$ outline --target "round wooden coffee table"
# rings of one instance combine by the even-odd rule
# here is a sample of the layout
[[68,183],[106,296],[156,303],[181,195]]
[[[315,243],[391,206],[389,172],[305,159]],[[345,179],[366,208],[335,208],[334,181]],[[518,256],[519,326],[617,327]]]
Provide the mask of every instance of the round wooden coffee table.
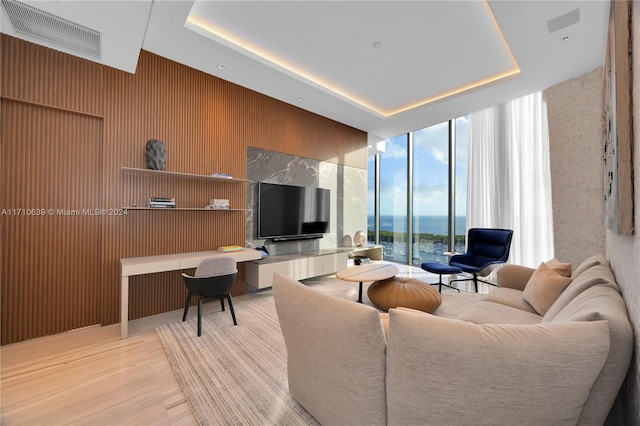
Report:
[[370,264],[354,266],[343,269],[336,273],[336,277],[344,281],[355,282],[359,282],[359,296],[357,302],[362,303],[362,298],[363,282],[370,282],[384,280],[393,277],[400,272],[399,270],[395,265],[378,263],[380,264]]

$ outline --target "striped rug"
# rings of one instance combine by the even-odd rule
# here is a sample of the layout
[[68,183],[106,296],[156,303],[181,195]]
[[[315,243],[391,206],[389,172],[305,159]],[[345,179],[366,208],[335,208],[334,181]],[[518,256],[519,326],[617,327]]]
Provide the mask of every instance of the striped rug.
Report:
[[202,315],[202,337],[197,337],[195,311],[191,320],[163,325],[156,328],[171,364],[200,425],[318,425],[315,419],[293,400],[288,391],[286,364],[286,349],[279,327],[273,297],[265,297],[239,304],[235,309],[239,324],[234,327],[229,311]]
[[[215,311],[203,315],[202,336],[197,338],[196,308],[192,307],[188,321],[157,326],[156,330],[179,382],[199,423],[205,425],[312,425],[319,424],[289,395],[286,368],[286,349],[279,325],[273,297],[268,293],[239,297],[235,305],[238,325],[234,326],[229,312],[216,312],[220,305],[214,302],[211,307]],[[453,317],[478,298],[477,294],[443,294],[443,305],[434,313],[442,316]],[[307,284],[320,291],[353,300],[355,288],[336,279],[328,282]],[[365,296],[365,303],[370,303]]]

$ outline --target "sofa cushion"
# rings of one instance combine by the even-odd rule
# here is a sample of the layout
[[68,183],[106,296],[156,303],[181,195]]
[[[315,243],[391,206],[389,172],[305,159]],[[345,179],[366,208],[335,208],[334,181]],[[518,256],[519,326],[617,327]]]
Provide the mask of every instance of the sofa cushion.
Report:
[[523,300],[532,306],[540,315],[544,315],[561,294],[571,282],[571,278],[565,277],[554,270],[549,268],[546,263],[542,262],[530,278],[523,292],[522,296]]
[[594,266],[599,265],[603,265],[609,267],[609,263],[604,254],[596,254],[586,259],[573,271],[572,276],[574,278],[578,276],[588,269]]
[[574,278],[570,285],[565,289],[555,302],[544,315],[546,321],[550,321],[572,301],[580,294],[591,287],[598,285],[603,285],[619,291],[613,275],[609,267],[602,264],[597,264],[584,271]]
[[[609,329],[610,341],[610,349],[607,360],[600,375],[595,383],[585,404],[579,424],[584,425],[603,425],[616,396],[629,368],[633,345],[633,336],[624,301],[618,292],[613,288],[607,285],[595,285],[580,293],[560,312],[553,318],[552,323],[580,321],[589,321],[606,320]],[[545,315],[543,323],[550,321]]]
[[538,312],[529,304],[523,300],[523,292],[512,288],[504,287],[496,287],[481,300],[497,303],[535,314]]
[[535,313],[527,312],[526,311],[499,303],[487,301],[479,301],[463,312],[457,319],[478,324],[537,324],[541,322],[542,317]]
[[555,258],[554,258],[544,263],[548,266],[548,267],[564,277],[570,277],[572,273],[572,267],[571,263],[564,263],[559,261]]
[[386,419],[385,375],[386,353],[386,338],[378,311],[372,307],[323,294],[281,274],[274,273],[273,289],[276,308],[287,351],[287,364],[289,388],[292,395],[320,424],[384,424]]
[[608,329],[605,322],[575,322],[531,325],[478,325],[431,315],[391,310],[387,356],[387,416],[389,425],[409,425],[426,424],[439,425],[454,424],[493,425],[530,425],[575,424],[591,388],[605,361],[609,347]]
[[535,270],[531,268],[519,265],[513,265],[507,264],[502,266],[496,271],[497,283],[498,288],[505,287],[523,291],[528,281]]
[[450,318],[456,318],[474,304],[481,300],[484,295],[476,293],[469,293],[464,292],[460,293],[442,293],[442,303],[439,308],[435,310],[432,314],[439,316]]

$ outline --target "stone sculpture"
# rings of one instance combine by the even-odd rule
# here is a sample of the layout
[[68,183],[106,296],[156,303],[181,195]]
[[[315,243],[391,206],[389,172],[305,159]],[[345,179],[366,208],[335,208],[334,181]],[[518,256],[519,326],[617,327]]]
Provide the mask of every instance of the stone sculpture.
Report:
[[161,140],[152,139],[146,142],[146,149],[145,153],[147,169],[156,170],[164,170],[166,162],[166,146]]

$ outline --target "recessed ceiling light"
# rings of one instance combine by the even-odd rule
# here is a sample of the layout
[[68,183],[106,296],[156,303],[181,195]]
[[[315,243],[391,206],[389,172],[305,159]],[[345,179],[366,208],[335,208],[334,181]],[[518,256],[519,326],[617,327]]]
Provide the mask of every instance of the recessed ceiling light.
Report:
[[381,41],[375,41],[377,42],[373,43],[373,48],[376,49],[381,49],[384,45],[385,44]]
[[561,42],[566,42],[570,40],[571,40],[572,36],[573,35],[567,35],[560,38]]
[[219,70],[223,70],[225,69],[225,65],[223,64],[218,64],[217,67]]
[[301,97],[298,97],[297,100],[299,101],[301,101],[305,98]]

